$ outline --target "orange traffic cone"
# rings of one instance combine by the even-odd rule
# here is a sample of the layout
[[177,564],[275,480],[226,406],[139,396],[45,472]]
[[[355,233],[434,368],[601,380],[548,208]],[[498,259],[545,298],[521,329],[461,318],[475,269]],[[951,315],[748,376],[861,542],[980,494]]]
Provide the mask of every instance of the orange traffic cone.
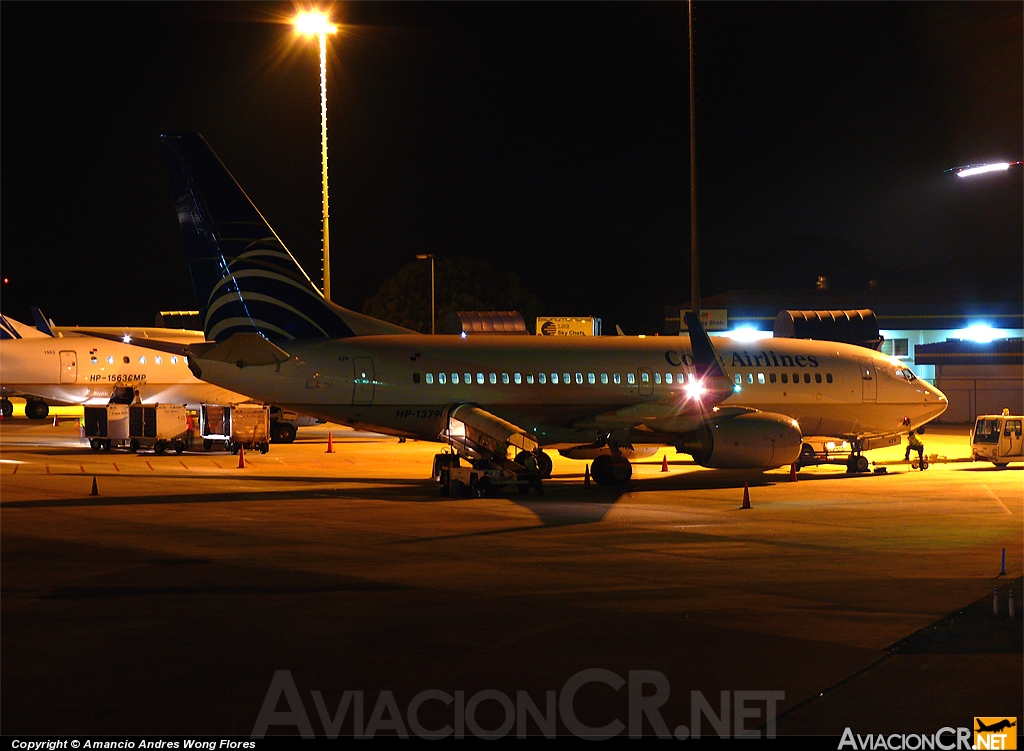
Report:
[[245,467],[244,450],[244,446],[239,446],[239,459],[238,468],[244,469]]
[[57,415],[53,415],[52,427],[58,427],[59,425],[58,419]]
[[669,470],[667,460],[667,455],[666,453],[663,457],[661,472],[668,472]]
[[325,453],[334,453],[333,444],[333,433],[329,432],[327,448]]
[[93,478],[92,486],[90,494],[92,496],[99,496],[98,490],[97,479],[95,475]]
[[744,485],[743,498],[741,507],[741,510],[747,509],[751,508],[748,483],[745,482]]
[[587,464],[585,468],[584,488],[589,488],[591,484],[591,477],[589,464]]
[[792,483],[798,481],[797,470],[797,464],[795,463],[791,465],[790,478],[789,478]]

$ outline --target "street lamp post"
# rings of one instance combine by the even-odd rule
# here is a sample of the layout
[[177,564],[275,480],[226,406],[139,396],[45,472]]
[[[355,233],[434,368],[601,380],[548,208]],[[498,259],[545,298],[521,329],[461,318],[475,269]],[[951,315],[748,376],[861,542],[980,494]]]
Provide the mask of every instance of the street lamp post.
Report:
[[419,254],[415,257],[419,260],[430,260],[431,268],[431,334],[435,334],[435,283],[434,260],[434,254]]
[[293,21],[297,32],[305,36],[317,36],[319,41],[321,112],[322,189],[323,199],[323,295],[329,301],[331,296],[330,287],[329,220],[327,136],[327,86],[326,69],[327,35],[337,32],[337,26],[331,23],[325,13],[317,11],[310,11],[299,14]]

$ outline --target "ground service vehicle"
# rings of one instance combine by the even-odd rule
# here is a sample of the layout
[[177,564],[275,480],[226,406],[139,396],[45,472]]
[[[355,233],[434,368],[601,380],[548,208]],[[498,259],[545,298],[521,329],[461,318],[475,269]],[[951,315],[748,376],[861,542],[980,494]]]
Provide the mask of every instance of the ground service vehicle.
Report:
[[989,461],[1001,468],[1012,462],[1024,462],[1024,440],[1021,433],[1024,428],[1024,416],[1009,416],[1009,410],[1004,410],[1002,415],[984,415],[977,418],[975,426],[971,432],[972,452],[975,461]]

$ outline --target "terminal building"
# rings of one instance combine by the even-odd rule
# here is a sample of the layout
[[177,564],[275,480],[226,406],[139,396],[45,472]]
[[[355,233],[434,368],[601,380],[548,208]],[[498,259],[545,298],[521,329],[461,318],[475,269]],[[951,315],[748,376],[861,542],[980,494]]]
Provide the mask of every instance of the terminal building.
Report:
[[[824,335],[779,330],[783,311],[806,311],[860,313],[872,312],[877,322],[877,331],[851,341],[899,358],[920,377],[934,384],[949,397],[949,407],[938,422],[971,423],[978,414],[997,414],[1008,408],[1012,414],[1024,414],[1024,304],[1018,294],[997,289],[988,300],[961,290],[909,290],[901,292],[853,292],[805,291],[783,292],[755,290],[732,291],[702,298],[701,309],[709,334],[726,334],[754,339],[776,335],[804,336],[808,338],[840,338]],[[664,335],[682,334],[682,312],[691,309],[689,303],[665,307]]]

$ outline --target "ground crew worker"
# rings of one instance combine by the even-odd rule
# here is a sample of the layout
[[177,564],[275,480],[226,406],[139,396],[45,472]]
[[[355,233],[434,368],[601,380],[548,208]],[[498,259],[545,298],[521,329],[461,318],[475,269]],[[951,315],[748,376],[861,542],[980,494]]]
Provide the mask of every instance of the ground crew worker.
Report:
[[539,495],[543,495],[543,490],[538,461],[536,456],[537,448],[532,452],[528,453],[524,460],[524,466],[531,475],[530,483]]
[[909,462],[911,450],[917,451],[919,459],[919,465],[920,469],[924,470],[924,444],[917,436],[917,431],[911,431],[908,437],[908,445],[905,454],[905,460]]

